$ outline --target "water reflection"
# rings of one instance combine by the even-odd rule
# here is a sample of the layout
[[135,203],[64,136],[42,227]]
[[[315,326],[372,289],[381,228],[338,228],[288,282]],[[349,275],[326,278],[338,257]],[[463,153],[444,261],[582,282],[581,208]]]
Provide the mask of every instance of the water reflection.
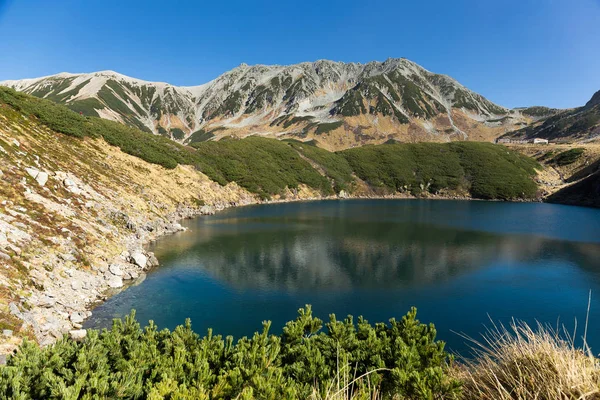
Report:
[[[272,320],[275,332],[305,304],[310,303],[322,319],[330,313],[362,315],[373,321],[384,321],[391,317],[401,317],[411,305],[417,306],[422,320],[435,322],[441,337],[455,350],[465,350],[464,341],[451,332],[457,330],[476,337],[490,316],[507,322],[512,317],[555,324],[558,319],[571,324],[574,317],[584,321],[589,289],[594,292],[588,332],[600,332],[600,210],[542,204],[525,204],[439,201],[333,201],[240,208],[186,222],[190,231],[162,239],[153,248],[162,264],[140,285],[129,288],[95,309],[85,327],[107,327],[113,317],[122,317],[134,307],[141,322],[152,319],[161,327],[172,328],[190,317],[199,333],[212,326],[216,332],[238,336],[253,334],[263,320]],[[591,344],[600,348],[600,334],[588,334]]]

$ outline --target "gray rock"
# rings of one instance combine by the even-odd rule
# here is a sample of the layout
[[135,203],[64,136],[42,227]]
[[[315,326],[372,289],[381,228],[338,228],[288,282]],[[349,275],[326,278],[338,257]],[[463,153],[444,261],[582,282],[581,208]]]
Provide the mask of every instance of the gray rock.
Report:
[[61,254],[63,253],[59,254],[59,257],[63,260],[67,262],[72,262],[76,261],[76,258],[71,254]]
[[143,254],[140,252],[134,252],[131,256],[131,261],[135,264],[142,268],[146,268],[147,264],[147,257]]
[[154,253],[149,252],[148,255],[147,266],[150,267],[154,267],[159,265],[159,262]]
[[123,274],[123,272],[120,266],[116,264],[113,264],[109,265],[109,270],[113,275],[118,276],[122,276]]
[[9,305],[9,310],[12,315],[19,317],[21,314],[21,313],[16,303],[12,302]]
[[12,337],[13,333],[13,331],[8,329],[4,329],[2,332],[3,336],[6,337]]
[[123,282],[121,277],[113,275],[110,279],[107,280],[107,283],[109,287],[114,288],[119,288],[123,286]]
[[6,365],[7,361],[7,355],[5,354],[0,354],[0,365]]
[[72,323],[76,324],[80,324],[84,321],[85,317],[86,316],[82,313],[78,312],[75,312],[70,315],[70,319]]
[[69,331],[69,335],[72,340],[76,341],[80,341],[84,339],[87,335],[87,330],[83,329],[76,329],[78,330],[73,330]]
[[49,296],[45,295],[40,298],[37,304],[39,307],[46,308],[50,308],[55,306],[56,302],[57,301],[53,298]]

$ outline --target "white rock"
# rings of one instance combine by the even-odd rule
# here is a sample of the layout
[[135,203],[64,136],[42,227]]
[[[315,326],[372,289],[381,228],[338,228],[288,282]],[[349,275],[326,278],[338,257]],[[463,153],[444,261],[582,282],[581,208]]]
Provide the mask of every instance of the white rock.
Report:
[[74,290],[81,290],[82,288],[82,282],[78,281],[79,280],[75,280],[71,282],[71,288]]
[[68,186],[74,186],[75,184],[76,183],[72,180],[68,178],[65,178],[63,181],[64,186],[70,187]]
[[71,314],[70,319],[72,323],[76,323],[79,324],[83,322],[84,320],[84,316],[82,313],[78,312],[75,312]]
[[4,329],[2,332],[3,336],[8,337],[12,337],[13,333],[13,331],[8,329]]
[[73,330],[69,331],[69,335],[72,340],[79,341],[84,339],[87,335],[87,331],[84,329],[76,329],[78,330]]
[[122,276],[123,274],[123,272],[119,265],[115,264],[112,264],[109,266],[109,270],[113,275],[118,276]]
[[145,255],[140,252],[134,252],[131,256],[131,258],[135,264],[142,268],[145,268],[147,264],[147,258]]
[[112,275],[112,277],[107,280],[107,283],[109,287],[114,288],[119,288],[123,286],[123,282],[121,277]]
[[33,178],[37,181],[39,185],[43,187],[46,183],[48,179],[49,175],[45,172],[40,171],[34,168],[25,168],[25,171]]

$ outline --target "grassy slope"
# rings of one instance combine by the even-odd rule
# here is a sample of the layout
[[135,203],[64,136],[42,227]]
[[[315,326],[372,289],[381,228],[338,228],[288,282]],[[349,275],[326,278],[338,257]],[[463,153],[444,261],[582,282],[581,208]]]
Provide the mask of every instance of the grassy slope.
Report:
[[164,137],[154,135],[114,122],[94,117],[86,117],[50,101],[23,94],[7,88],[0,88],[0,101],[26,114],[36,116],[38,121],[55,131],[79,138],[86,137],[104,138],[109,144],[117,146],[125,152],[151,163],[173,168],[180,164],[193,165],[221,185],[234,181],[244,188],[265,198],[281,194],[288,188],[293,189],[302,184],[328,195],[340,190],[353,190],[354,174],[382,193],[406,192],[415,195],[454,191],[485,199],[509,199],[534,198],[537,189],[533,179],[535,163],[501,146],[473,142],[465,143],[439,144],[430,143],[369,146],[333,153],[309,145],[252,137],[241,140],[195,143],[193,148],[180,145]]

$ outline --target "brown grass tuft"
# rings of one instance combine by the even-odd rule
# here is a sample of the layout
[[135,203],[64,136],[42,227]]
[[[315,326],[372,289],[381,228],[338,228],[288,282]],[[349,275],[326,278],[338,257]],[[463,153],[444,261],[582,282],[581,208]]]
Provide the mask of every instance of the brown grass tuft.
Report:
[[574,342],[575,332],[572,336],[564,329],[555,329],[538,323],[535,329],[525,323],[513,320],[509,327],[494,325],[483,337],[482,342],[467,338],[473,344],[474,358],[465,360],[451,372],[463,382],[463,399],[516,400],[527,400],[600,399],[600,362],[591,353],[585,342],[585,334],[583,348],[578,348]]

